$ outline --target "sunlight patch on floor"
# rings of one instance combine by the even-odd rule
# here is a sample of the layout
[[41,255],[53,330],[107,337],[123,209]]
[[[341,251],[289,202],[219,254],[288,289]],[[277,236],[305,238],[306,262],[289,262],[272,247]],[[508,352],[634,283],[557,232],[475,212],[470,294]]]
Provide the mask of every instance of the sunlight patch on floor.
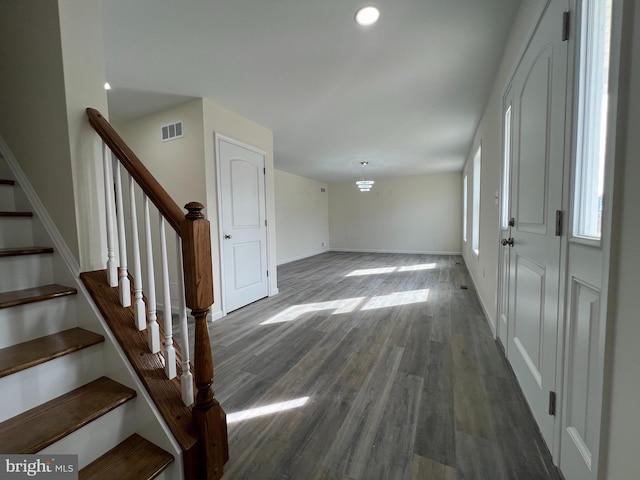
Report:
[[243,421],[254,418],[281,412],[301,407],[308,401],[309,397],[307,396],[287,401],[244,410],[228,414],[226,418],[228,424]]
[[384,274],[396,272],[406,272],[428,270],[432,270],[436,268],[436,263],[429,263],[427,264],[420,264],[407,266],[395,267],[396,266],[388,267],[384,267],[368,269],[363,269],[355,270],[347,274],[346,277],[358,276],[373,275]]
[[426,302],[428,298],[429,289],[422,289],[420,290],[416,290],[400,292],[395,292],[390,294],[372,297],[360,310],[368,310],[412,304]]
[[418,271],[427,270],[431,270],[436,269],[436,263],[430,263],[426,264],[421,264],[409,266],[404,266],[399,268],[398,271],[401,272]]
[[333,314],[349,313],[353,311],[364,301],[366,297],[357,297],[352,298],[306,304],[296,305],[289,307],[280,313],[259,324],[264,325],[287,322],[295,320],[305,314],[325,310],[334,310]]
[[346,275],[348,277],[356,276],[373,275],[379,274],[390,273],[396,271],[397,267],[383,267],[379,268],[355,270]]

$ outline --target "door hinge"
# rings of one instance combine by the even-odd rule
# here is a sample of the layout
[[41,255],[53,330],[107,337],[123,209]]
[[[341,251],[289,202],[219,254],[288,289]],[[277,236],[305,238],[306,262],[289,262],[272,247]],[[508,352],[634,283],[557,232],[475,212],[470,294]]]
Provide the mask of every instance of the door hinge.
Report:
[[263,167],[263,172],[266,176],[266,167]]
[[266,274],[267,278],[269,276],[269,272],[267,269]]
[[549,415],[555,416],[556,410],[556,392],[550,390],[549,395]]
[[515,225],[515,219],[516,218],[512,217],[509,219],[508,226],[510,227],[514,227]]
[[562,30],[562,41],[565,41],[569,40],[570,28],[570,13],[569,11],[565,11],[564,13],[563,11]]
[[563,232],[563,211],[561,210],[557,210],[556,212],[555,233],[556,236],[562,236]]
[[265,223],[265,227],[267,227],[267,221],[265,218],[265,222],[263,223]]

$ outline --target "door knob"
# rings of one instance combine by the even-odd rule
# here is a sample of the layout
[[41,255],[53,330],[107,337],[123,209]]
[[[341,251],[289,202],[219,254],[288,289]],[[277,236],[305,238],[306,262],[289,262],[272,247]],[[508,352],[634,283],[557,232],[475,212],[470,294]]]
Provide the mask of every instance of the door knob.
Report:
[[508,238],[510,239],[502,239],[501,242],[502,245],[505,246],[510,245],[508,246],[513,246],[514,244],[514,239],[512,238]]
[[225,234],[224,237],[226,239],[230,239],[232,238],[231,235],[227,234]]

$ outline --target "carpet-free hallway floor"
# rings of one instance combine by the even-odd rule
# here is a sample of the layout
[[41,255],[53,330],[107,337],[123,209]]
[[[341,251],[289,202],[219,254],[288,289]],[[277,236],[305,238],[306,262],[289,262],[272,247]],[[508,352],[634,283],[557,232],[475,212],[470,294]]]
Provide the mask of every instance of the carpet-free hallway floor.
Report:
[[461,257],[450,256],[330,252],[278,267],[279,294],[238,310],[209,325],[215,366],[215,393],[228,414],[230,460],[225,469],[225,479],[267,480],[274,479],[313,480],[327,479],[524,480],[557,479],[551,459],[523,399],[515,379],[493,339]]

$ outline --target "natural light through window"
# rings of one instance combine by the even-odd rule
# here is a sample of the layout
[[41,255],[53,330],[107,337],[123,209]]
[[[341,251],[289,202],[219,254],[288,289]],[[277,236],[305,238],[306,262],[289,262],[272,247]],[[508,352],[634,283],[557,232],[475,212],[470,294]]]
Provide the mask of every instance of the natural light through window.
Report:
[[467,228],[468,216],[467,212],[468,208],[467,203],[468,193],[468,179],[465,173],[463,180],[463,223],[462,227],[463,231],[463,241],[467,243]]
[[418,265],[408,266],[399,267],[398,271],[401,272],[418,271],[427,270],[431,270],[436,268],[436,264],[434,263],[430,263],[428,264],[422,264]]
[[293,321],[308,313],[326,310],[334,310],[331,314],[340,314],[352,312],[364,301],[366,297],[356,297],[352,298],[329,301],[297,305],[289,307],[282,312],[261,323],[263,325],[281,323]]
[[300,397],[300,398],[249,409],[229,414],[226,415],[227,424],[239,422],[258,417],[272,414],[298,408],[306,404],[310,397]]
[[355,276],[374,275],[378,274],[391,273],[396,271],[397,267],[380,267],[382,268],[367,269],[355,270],[346,275],[348,277]]
[[473,164],[473,189],[472,193],[473,197],[472,222],[472,249],[475,254],[479,256],[479,243],[480,209],[481,167],[481,147],[479,147],[474,157]]
[[429,263],[427,264],[420,264],[407,266],[395,267],[384,267],[369,269],[363,269],[355,270],[346,275],[347,277],[371,275],[384,274],[396,272],[406,272],[427,270],[436,269],[436,263]]
[[511,106],[510,103],[505,112],[504,117],[503,161],[502,176],[502,187],[501,210],[501,228],[506,230],[509,226],[509,209],[510,181],[511,144],[512,139],[511,134],[511,128],[512,124],[511,115]]
[[609,69],[610,57],[612,0],[585,0],[583,10],[580,58],[578,102],[578,134],[576,160],[574,226],[574,236],[598,240],[601,236],[601,229],[603,202],[605,155],[606,150],[608,102],[609,98]]
[[349,313],[359,309],[363,311],[425,302],[428,300],[429,289],[414,290],[395,292],[385,295],[375,296],[367,300],[367,297],[357,297],[321,302],[297,305],[292,306],[264,321],[259,325],[266,325],[282,323],[294,321],[307,314],[317,312],[328,310],[333,310],[330,315],[335,315]]
[[398,306],[426,302],[428,298],[429,289],[423,289],[421,290],[416,290],[400,292],[395,292],[390,294],[372,297],[362,308],[362,310],[368,310]]

